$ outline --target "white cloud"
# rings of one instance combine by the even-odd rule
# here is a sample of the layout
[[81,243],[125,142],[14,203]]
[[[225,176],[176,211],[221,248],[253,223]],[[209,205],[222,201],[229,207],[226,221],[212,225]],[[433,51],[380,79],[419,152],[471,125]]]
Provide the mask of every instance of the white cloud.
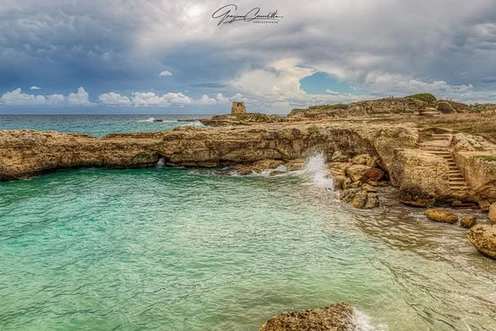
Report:
[[98,99],[102,104],[116,106],[128,106],[133,105],[131,101],[128,97],[120,95],[120,94],[112,92],[108,92],[110,93],[104,93],[99,95]]
[[162,70],[159,74],[160,77],[170,76],[174,75],[169,71],[165,70],[163,72]]
[[43,88],[36,86],[32,86],[31,85],[30,90],[40,90]]
[[90,106],[95,104],[90,102],[88,93],[84,89],[83,87],[79,87],[77,93],[71,93],[67,96],[59,94],[45,95],[38,95],[23,93],[20,87],[12,91],[7,92],[0,97],[0,103],[5,105],[18,106],[59,106],[63,105],[84,106]]
[[70,105],[85,106],[89,106],[93,105],[93,103],[89,101],[89,94],[85,91],[83,87],[79,87],[77,91],[77,93],[70,93],[67,98],[67,100]]

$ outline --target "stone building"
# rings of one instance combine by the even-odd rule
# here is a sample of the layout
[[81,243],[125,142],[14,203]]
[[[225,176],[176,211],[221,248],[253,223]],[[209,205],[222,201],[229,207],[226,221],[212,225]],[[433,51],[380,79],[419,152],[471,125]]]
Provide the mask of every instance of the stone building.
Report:
[[246,108],[244,102],[240,102],[234,101],[232,104],[231,115],[246,114]]

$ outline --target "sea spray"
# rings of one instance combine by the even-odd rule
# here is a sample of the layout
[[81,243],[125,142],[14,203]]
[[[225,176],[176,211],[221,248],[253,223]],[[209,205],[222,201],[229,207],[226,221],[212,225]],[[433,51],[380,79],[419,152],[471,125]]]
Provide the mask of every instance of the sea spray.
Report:
[[353,331],[387,331],[388,329],[387,325],[383,324],[377,325],[373,325],[371,317],[360,311],[356,309],[354,309],[354,316],[353,321],[354,327]]
[[327,164],[326,159],[323,153],[316,153],[307,158],[302,172],[311,176],[314,184],[318,187],[333,190],[334,186],[333,180],[329,172]]

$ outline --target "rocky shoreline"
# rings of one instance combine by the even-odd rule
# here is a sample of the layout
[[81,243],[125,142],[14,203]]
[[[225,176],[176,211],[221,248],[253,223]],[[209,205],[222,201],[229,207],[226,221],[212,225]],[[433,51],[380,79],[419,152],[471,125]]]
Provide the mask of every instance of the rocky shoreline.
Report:
[[[306,158],[315,153],[321,153],[328,162],[329,170],[334,180],[336,190],[340,191],[340,199],[358,208],[376,208],[380,203],[381,189],[386,186],[396,187],[398,200],[407,205],[419,207],[440,206],[478,208],[488,212],[490,221],[496,223],[496,146],[483,138],[467,134],[447,132],[438,133],[422,132],[411,122],[395,125],[340,121],[328,122],[282,122],[207,128],[180,127],[171,131],[146,133],[110,134],[101,138],[75,133],[41,132],[30,130],[0,130],[0,181],[23,179],[60,169],[89,167],[126,168],[151,167],[160,162],[167,166],[206,167],[231,167],[240,174],[249,174],[272,169],[271,176],[302,168]],[[470,240],[479,251],[487,256],[496,258],[496,236],[487,234],[490,229],[482,231],[480,226],[469,234]]]

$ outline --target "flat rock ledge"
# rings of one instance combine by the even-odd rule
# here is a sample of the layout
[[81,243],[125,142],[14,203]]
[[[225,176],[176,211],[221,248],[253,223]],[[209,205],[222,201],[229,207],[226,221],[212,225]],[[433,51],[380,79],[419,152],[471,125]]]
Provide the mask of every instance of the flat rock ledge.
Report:
[[349,331],[354,330],[354,310],[350,304],[343,302],[331,304],[329,307],[318,308],[310,310],[304,310],[293,312],[285,312],[280,315],[273,317],[263,324],[259,331]]

